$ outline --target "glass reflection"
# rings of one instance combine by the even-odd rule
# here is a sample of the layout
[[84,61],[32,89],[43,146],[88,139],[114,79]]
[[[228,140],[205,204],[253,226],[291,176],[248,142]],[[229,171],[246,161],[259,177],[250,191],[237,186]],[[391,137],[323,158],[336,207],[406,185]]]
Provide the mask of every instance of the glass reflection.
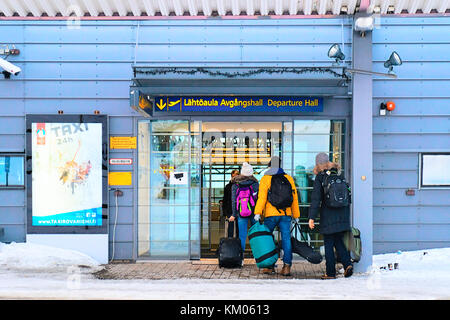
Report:
[[[138,256],[143,257],[181,257],[200,258],[200,249],[212,251],[224,234],[224,221],[221,216],[219,202],[223,197],[223,191],[230,178],[231,171],[239,168],[245,160],[253,165],[256,179],[261,180],[271,155],[281,155],[284,170],[294,178],[300,195],[301,222],[306,224],[312,187],[315,177],[312,173],[315,163],[315,157],[318,152],[325,152],[329,154],[330,160],[339,163],[344,170],[345,162],[345,121],[323,120],[296,120],[284,122],[237,122],[161,121],[140,121],[138,133],[139,156],[138,223]],[[312,245],[317,248],[322,244],[322,237],[317,233],[312,233],[310,240]]]
[[[147,166],[148,172],[140,166],[139,175],[139,229],[138,233],[139,243],[139,256],[146,257],[167,257],[180,256],[189,257],[189,242],[192,232],[190,223],[194,221],[199,222],[198,215],[199,191],[191,186],[191,182],[198,186],[199,174],[198,164],[191,148],[198,139],[189,134],[189,121],[168,121],[152,121],[140,124],[139,129],[140,138],[148,145],[140,145],[140,158]],[[197,204],[197,211],[193,214],[190,203]]]

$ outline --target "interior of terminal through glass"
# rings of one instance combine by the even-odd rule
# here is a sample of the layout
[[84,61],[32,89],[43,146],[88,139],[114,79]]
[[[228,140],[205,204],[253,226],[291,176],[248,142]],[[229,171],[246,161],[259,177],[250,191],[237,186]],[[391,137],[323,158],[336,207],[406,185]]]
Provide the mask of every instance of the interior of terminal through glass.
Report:
[[[260,181],[272,155],[281,157],[283,170],[294,178],[300,197],[301,223],[306,227],[311,191],[314,178],[312,171],[316,154],[324,151],[345,170],[345,122],[341,120],[307,120],[247,122],[205,121],[190,120],[149,120],[139,122],[138,151],[139,164],[138,195],[138,254],[140,258],[157,258],[164,257],[193,259],[214,257],[221,237],[225,237],[225,218],[222,213],[220,202],[223,198],[224,187],[230,180],[232,170],[241,168],[243,161],[253,165],[254,175]],[[322,237],[316,232],[306,238],[314,248],[319,249],[323,244]],[[248,245],[245,256],[251,257],[251,252]],[[278,231],[274,231],[275,238],[279,239]]]

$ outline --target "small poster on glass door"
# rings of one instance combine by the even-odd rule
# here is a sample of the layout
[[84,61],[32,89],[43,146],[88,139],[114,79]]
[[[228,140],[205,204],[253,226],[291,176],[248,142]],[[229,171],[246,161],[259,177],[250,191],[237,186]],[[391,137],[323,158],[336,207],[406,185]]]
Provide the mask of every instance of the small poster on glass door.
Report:
[[172,171],[171,173],[170,171],[170,181],[169,179],[170,185],[187,185],[188,183],[188,176],[187,172],[176,172]]

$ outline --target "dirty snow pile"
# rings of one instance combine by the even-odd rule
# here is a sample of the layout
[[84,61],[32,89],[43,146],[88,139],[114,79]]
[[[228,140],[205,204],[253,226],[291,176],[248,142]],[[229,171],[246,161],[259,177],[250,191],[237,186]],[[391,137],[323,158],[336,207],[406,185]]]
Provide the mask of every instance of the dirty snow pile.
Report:
[[86,255],[77,251],[63,249],[42,245],[27,243],[13,243],[9,244],[0,243],[0,269],[19,272],[23,271],[51,272],[65,271],[70,266],[79,266],[87,268],[94,268],[100,265],[97,261]]
[[[372,273],[387,273],[393,276],[410,277],[413,279],[419,277],[425,277],[430,280],[437,279],[450,279],[450,248],[441,248],[439,249],[426,249],[415,251],[404,252],[400,251],[394,253],[374,255],[373,262]],[[394,267],[397,263],[397,269]]]
[[372,268],[366,273],[356,273],[350,278],[344,278],[342,274],[336,280],[300,279],[183,279],[143,280],[136,279],[124,280],[101,280],[94,277],[94,272],[104,267],[94,260],[80,252],[60,249],[28,243],[18,243],[4,244],[0,243],[0,299],[154,299],[183,300],[188,299],[255,300],[306,300],[329,299],[349,300],[362,299],[450,299],[450,248],[430,249],[374,255]]

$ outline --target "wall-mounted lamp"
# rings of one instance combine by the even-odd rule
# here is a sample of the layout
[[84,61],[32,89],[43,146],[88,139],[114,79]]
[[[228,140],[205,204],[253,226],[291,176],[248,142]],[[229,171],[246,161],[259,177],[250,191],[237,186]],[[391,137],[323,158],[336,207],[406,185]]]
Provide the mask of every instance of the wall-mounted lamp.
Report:
[[384,67],[389,69],[389,73],[392,73],[393,69],[393,66],[398,66],[402,64],[402,61],[400,57],[396,51],[392,52],[389,58],[389,59],[384,62]]
[[100,113],[100,111],[98,110],[94,110],[94,114],[97,115],[101,114]]
[[[392,71],[394,65],[401,65],[402,63],[399,55],[394,51],[391,55],[389,59],[384,63],[384,67],[389,68],[389,73],[374,72],[376,71],[348,68],[344,67],[344,72],[355,73],[370,75],[376,75],[391,78],[397,78],[397,75],[394,73]],[[332,66],[337,67],[338,64],[346,58],[340,47],[339,44],[335,43],[329,48],[328,53],[329,58],[336,59]]]
[[355,20],[354,29],[355,31],[359,31],[362,38],[363,37],[364,37],[366,32],[369,32],[373,30],[374,26],[374,20],[373,16],[368,16],[366,17],[360,17]]
[[345,58],[345,56],[341,50],[339,44],[334,44],[329,48],[328,53],[328,57],[334,59],[336,63],[340,63],[339,62],[344,60]]
[[58,114],[62,115],[64,113],[63,110],[58,110]]

